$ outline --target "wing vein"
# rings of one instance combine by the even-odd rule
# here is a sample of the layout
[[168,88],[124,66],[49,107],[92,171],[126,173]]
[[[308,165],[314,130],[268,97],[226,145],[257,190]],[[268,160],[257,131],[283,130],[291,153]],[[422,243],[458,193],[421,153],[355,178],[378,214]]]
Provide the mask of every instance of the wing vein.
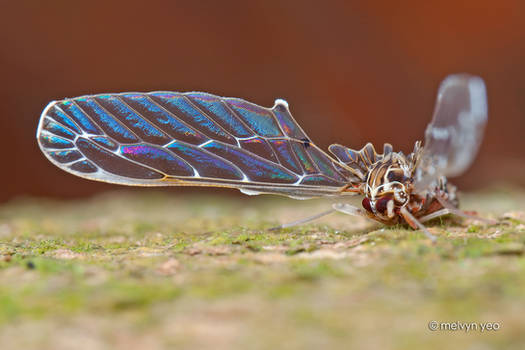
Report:
[[[69,118],[72,123],[77,126],[78,129],[81,130],[83,135],[87,135],[86,131],[80,126],[70,114],[65,111],[59,106],[56,103],[53,107],[59,110],[60,111]],[[61,102],[62,103],[64,101],[56,101],[55,103]],[[76,132],[75,133],[76,135]]]
[[[156,124],[154,124],[146,117],[141,113],[140,113],[130,105],[121,98],[121,95],[115,95],[115,98],[134,113],[145,121],[151,124],[156,127],[157,130],[165,137],[169,139],[173,139],[173,137],[172,137],[166,133],[163,129],[159,128]],[[143,140],[140,138],[139,136],[139,140]]]
[[[141,138],[132,130],[128,127],[118,118],[111,112],[101,105],[96,99],[97,96],[93,96],[92,101],[100,108],[111,117],[113,118],[115,122],[116,122],[131,133],[132,135],[136,137],[136,139],[141,140]],[[104,135],[111,138],[108,134],[104,132]],[[123,143],[118,142],[115,140],[119,145],[122,145]],[[101,126],[97,124],[99,127]]]
[[196,104],[192,102],[190,98],[185,94],[181,94],[181,95],[186,102],[211,121],[217,127],[225,133],[230,136],[234,139],[237,140],[237,138],[229,132],[222,127],[218,122],[207,113],[196,105]]
[[[44,118],[44,120],[49,120],[55,123],[69,131],[73,134],[78,136],[78,134],[77,132],[72,130],[67,126],[58,121],[47,115],[45,115]],[[48,131],[46,130],[41,130],[44,131]],[[55,133],[54,135],[56,135]]]
[[[153,104],[164,112],[178,121],[183,125],[189,129],[194,131],[197,134],[201,134],[205,136],[209,139],[213,139],[207,135],[196,128],[190,125],[173,113],[167,109],[165,108],[154,100],[153,100],[149,94],[144,94],[144,95],[149,102]],[[158,128],[162,129],[162,128],[159,124],[152,120],[146,117],[146,119]],[[177,140],[169,135],[168,136],[169,138],[173,140]]]

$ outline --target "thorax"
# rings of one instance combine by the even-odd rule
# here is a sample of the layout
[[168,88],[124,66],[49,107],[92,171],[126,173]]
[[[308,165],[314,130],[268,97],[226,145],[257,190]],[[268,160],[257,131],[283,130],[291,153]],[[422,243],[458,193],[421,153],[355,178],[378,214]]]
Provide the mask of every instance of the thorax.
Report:
[[365,197],[363,200],[363,206],[367,211],[369,215],[375,219],[387,224],[394,224],[400,222],[399,212],[404,206],[413,214],[417,217],[428,214],[441,208],[441,206],[436,199],[437,192],[444,197],[447,201],[457,206],[457,200],[454,186],[448,184],[445,177],[439,177],[426,193],[415,193],[414,188],[414,178],[413,176],[416,164],[412,163],[407,157],[400,153],[392,153],[392,156],[381,160],[372,165],[369,170],[367,176],[363,189],[363,193]]

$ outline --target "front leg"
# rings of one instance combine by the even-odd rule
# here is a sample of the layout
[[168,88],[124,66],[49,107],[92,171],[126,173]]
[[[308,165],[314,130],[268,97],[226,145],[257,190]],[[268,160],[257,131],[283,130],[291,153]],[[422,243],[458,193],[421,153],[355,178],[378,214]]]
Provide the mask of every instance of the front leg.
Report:
[[422,230],[425,235],[434,243],[436,242],[437,238],[429,232],[425,226],[420,222],[410,213],[406,207],[402,207],[400,211],[400,213],[404,219],[412,228],[417,230],[418,229]]
[[367,211],[349,204],[343,203],[336,203],[332,205],[333,209],[339,212],[349,215],[364,217],[365,218],[375,222],[379,222],[385,225],[391,225],[397,223],[397,219],[394,215],[391,219],[385,219],[371,213]]

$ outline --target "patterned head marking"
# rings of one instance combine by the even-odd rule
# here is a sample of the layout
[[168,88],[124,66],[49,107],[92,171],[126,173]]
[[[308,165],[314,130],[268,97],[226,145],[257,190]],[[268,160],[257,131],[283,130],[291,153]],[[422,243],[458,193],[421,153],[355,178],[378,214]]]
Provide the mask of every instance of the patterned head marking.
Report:
[[386,218],[393,217],[395,208],[400,208],[407,204],[409,197],[407,186],[411,180],[412,165],[407,161],[406,157],[399,153],[392,153],[391,156],[385,158],[379,162],[369,171],[365,188],[365,197],[363,201],[363,207],[370,212]]

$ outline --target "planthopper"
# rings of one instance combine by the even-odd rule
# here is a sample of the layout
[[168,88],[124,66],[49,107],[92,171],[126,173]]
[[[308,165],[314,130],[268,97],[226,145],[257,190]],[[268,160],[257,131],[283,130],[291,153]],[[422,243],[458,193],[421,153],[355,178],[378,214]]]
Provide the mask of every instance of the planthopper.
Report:
[[226,98],[200,92],[179,93],[175,92],[124,93],[89,95],[50,102],[42,113],[37,132],[37,139],[41,150],[50,161],[61,169],[83,178],[118,184],[144,186],[214,186],[236,188],[246,194],[280,194],[296,199],[330,196],[362,195],[362,209],[346,203],[336,203],[328,211],[278,227],[282,228],[307,222],[336,211],[370,218],[386,225],[405,224],[423,231],[433,242],[436,238],[424,227],[423,222],[448,214],[471,217],[458,208],[456,189],[446,178],[461,175],[471,164],[479,148],[487,120],[486,86],[481,78],[465,74],[449,75],[440,85],[433,117],[425,132],[424,143],[417,141],[413,151],[408,155],[394,151],[390,144],[386,143],[379,154],[370,142],[358,151],[335,143],[328,148],[332,156],[317,147],[292,117],[286,100],[278,99],[272,108],[266,108],[238,98]]

